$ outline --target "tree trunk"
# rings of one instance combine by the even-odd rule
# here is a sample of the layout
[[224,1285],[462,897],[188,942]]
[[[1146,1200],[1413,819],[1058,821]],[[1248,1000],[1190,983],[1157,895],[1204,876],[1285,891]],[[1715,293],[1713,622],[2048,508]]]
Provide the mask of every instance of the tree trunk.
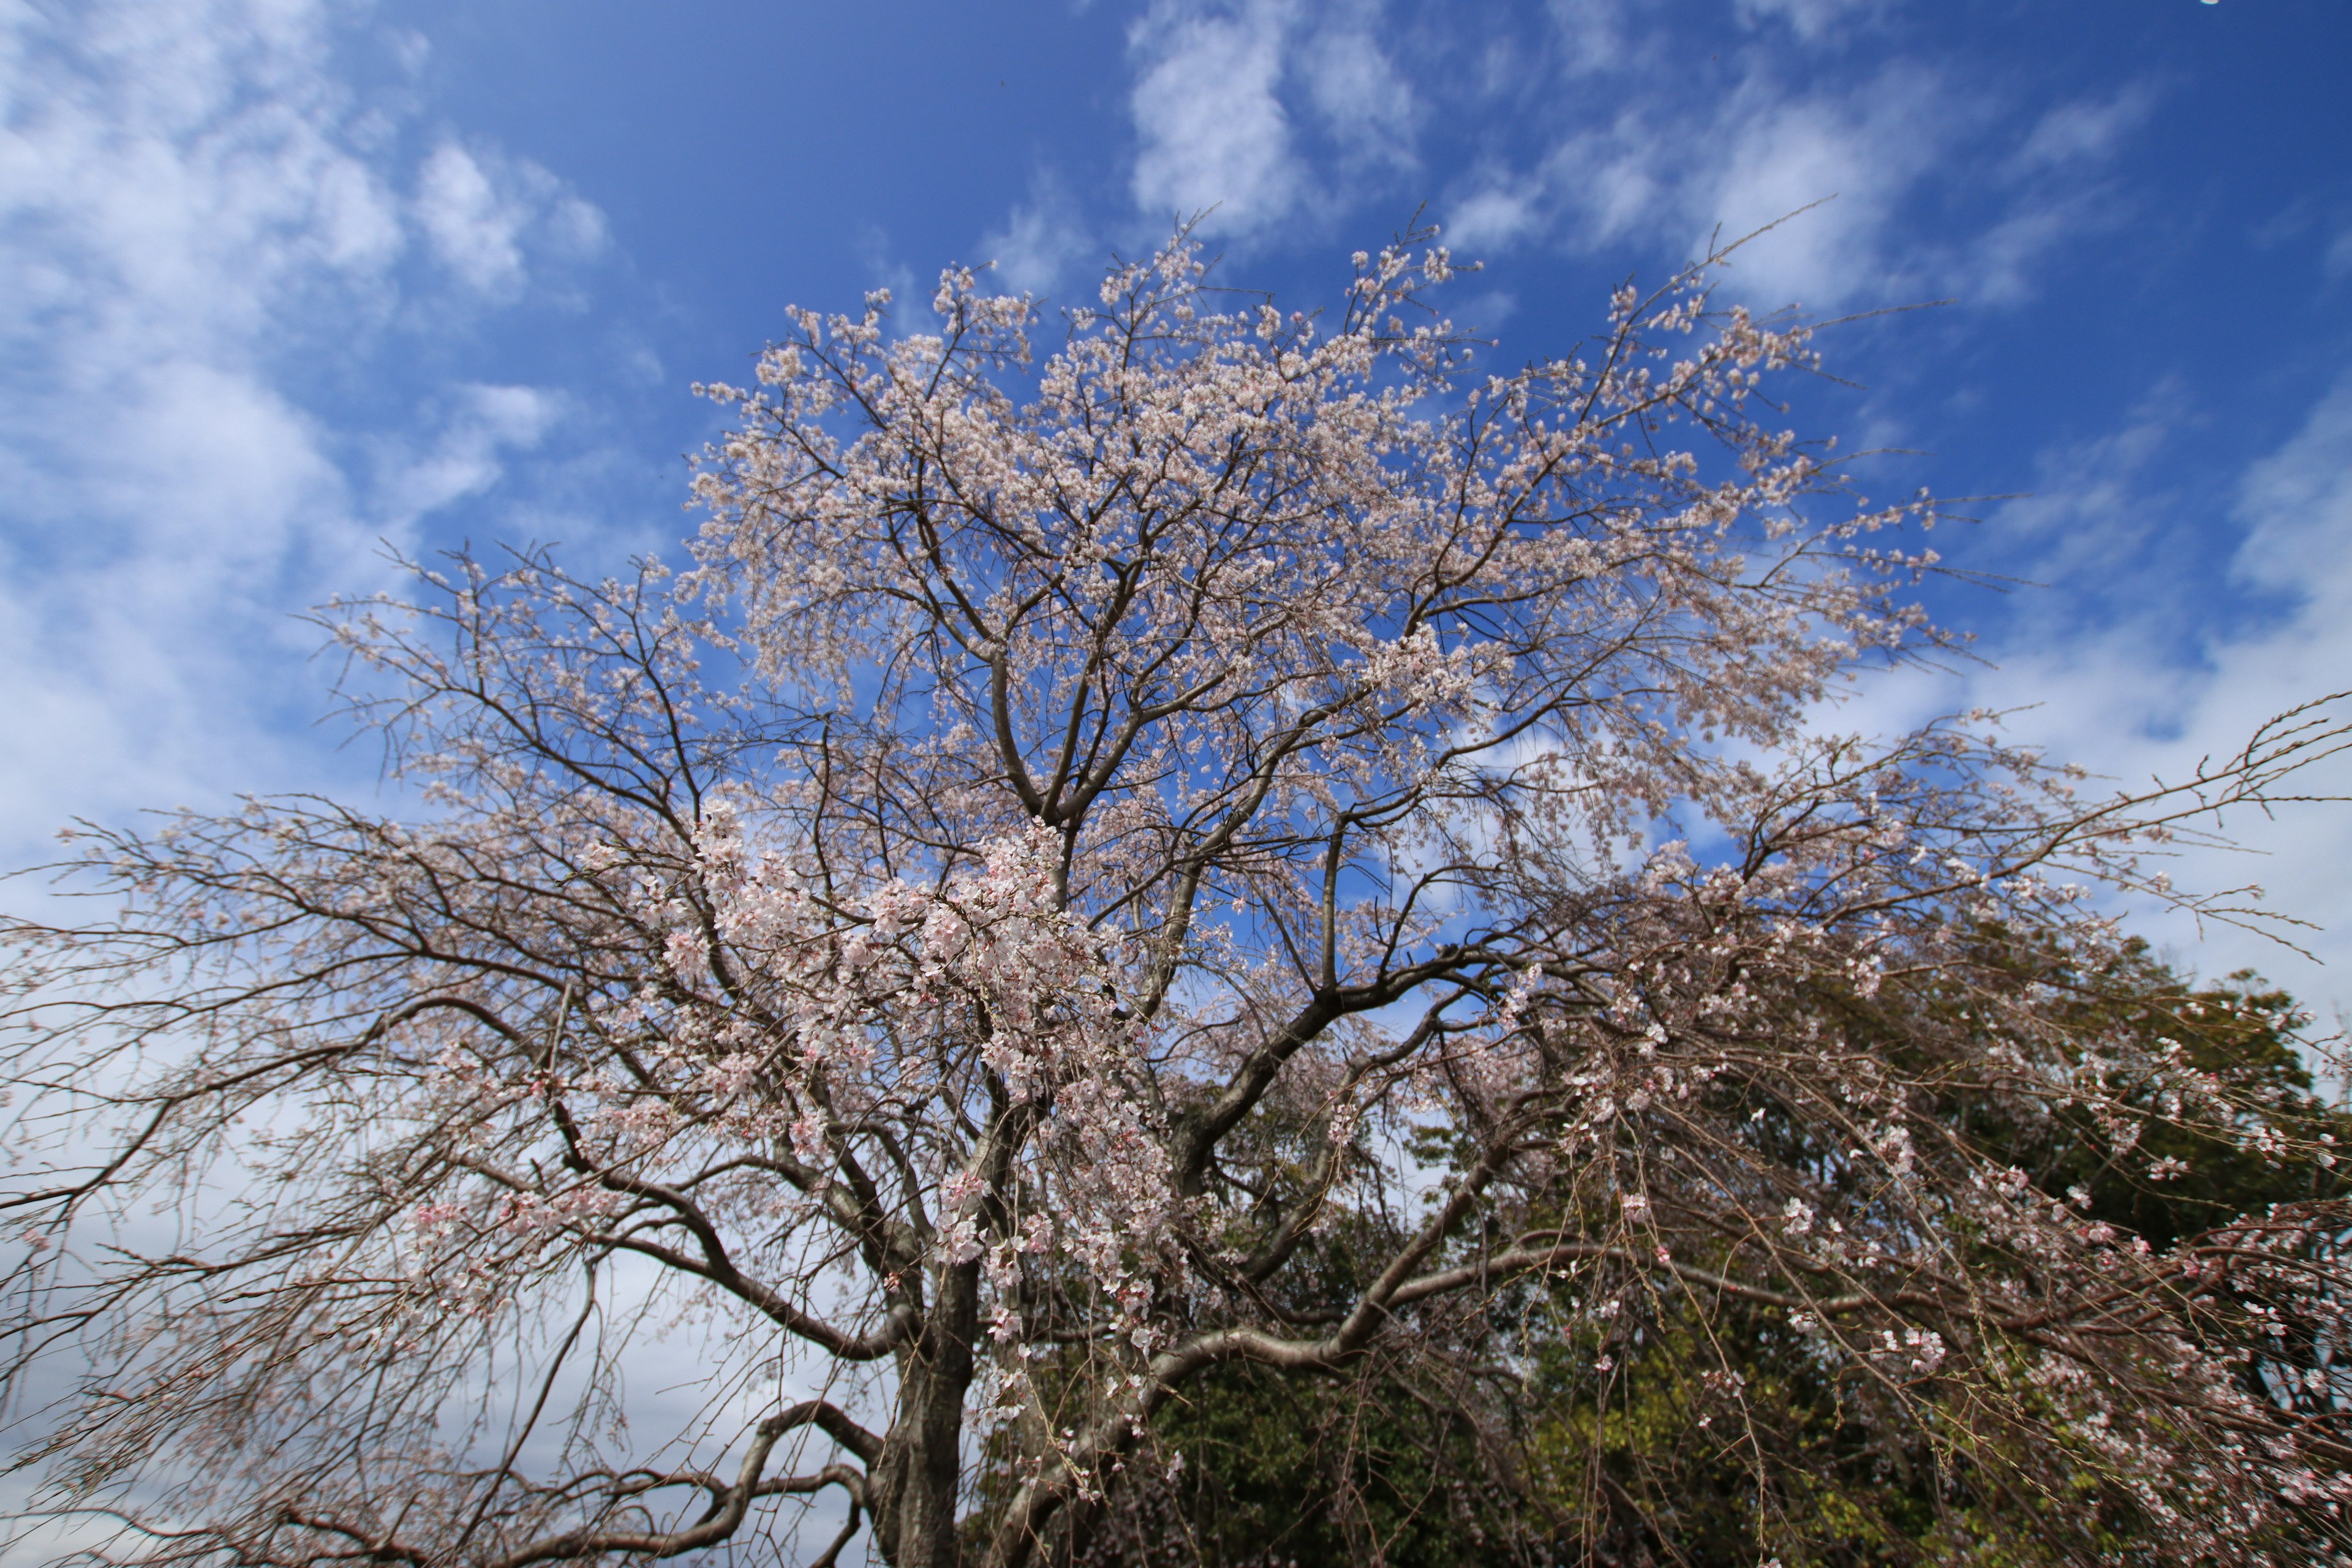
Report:
[[897,1417],[886,1437],[884,1453],[871,1473],[868,1491],[875,1547],[893,1568],[957,1568],[961,1553],[956,1526],[965,1397],[973,1377],[979,1268],[975,1262],[945,1270],[937,1304],[899,1361],[899,1389]]

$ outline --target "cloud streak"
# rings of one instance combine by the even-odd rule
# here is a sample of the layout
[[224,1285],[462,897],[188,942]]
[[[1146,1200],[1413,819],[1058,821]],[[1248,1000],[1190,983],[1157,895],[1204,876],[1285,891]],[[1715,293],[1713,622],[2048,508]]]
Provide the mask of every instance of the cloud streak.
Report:
[[981,256],[996,263],[998,282],[1014,291],[1050,293],[1074,264],[1098,260],[1095,244],[1070,194],[1049,171],[1041,171],[1033,180],[1029,200],[1013,209],[1004,226],[981,240]]
[[594,207],[566,192],[557,178],[530,161],[477,156],[455,142],[444,141],[426,158],[419,173],[414,211],[438,259],[460,281],[479,295],[508,300],[520,292],[526,279],[525,246],[532,238],[567,258],[592,256],[605,242],[603,216]]
[[456,386],[425,395],[418,424],[356,424],[310,389],[365,369],[411,307],[437,312],[436,289],[478,306],[537,288],[540,264],[583,257],[603,243],[602,217],[543,170],[449,138],[410,166],[382,106],[359,102],[334,69],[341,23],[318,0],[98,0],[98,4],[0,11],[0,709],[9,715],[0,766],[0,835],[16,861],[65,816],[307,779],[332,764],[289,721],[310,718],[319,687],[299,667],[310,646],[286,612],[375,578],[370,552],[380,535],[404,536],[436,508],[482,491],[551,428],[552,403],[530,388]]
[[[1583,254],[1622,246],[1685,257],[1790,219],[1742,248],[1730,275],[1733,289],[1762,307],[1793,303],[1825,310],[1942,295],[1998,301],[2027,296],[2032,263],[2060,241],[2113,222],[2114,214],[2095,199],[2100,172],[2146,116],[2152,96],[2144,87],[2060,106],[2020,135],[1999,85],[1956,75],[1956,68],[1894,54],[1872,63],[1843,58],[1877,7],[1821,0],[1743,4],[1734,13],[1757,37],[1730,46],[1711,79],[1610,0],[1555,5],[1548,68],[1520,89],[1540,132],[1486,158],[1441,206],[1448,239],[1469,254],[1544,243]],[[1835,69],[1792,69],[1835,58]]]

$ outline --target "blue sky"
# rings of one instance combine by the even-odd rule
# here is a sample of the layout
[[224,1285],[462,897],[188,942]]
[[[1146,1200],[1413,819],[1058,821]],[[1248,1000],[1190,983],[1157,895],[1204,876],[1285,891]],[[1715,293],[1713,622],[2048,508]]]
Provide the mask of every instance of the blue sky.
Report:
[[[944,261],[995,259],[1020,287],[1074,292],[1109,249],[1139,250],[1200,207],[1230,278],[1305,303],[1326,298],[1348,255],[1425,211],[1485,272],[1458,285],[1454,309],[1517,359],[1560,352],[1595,324],[1612,283],[1661,276],[1704,241],[1832,197],[1741,254],[1730,294],[1826,316],[1941,300],[1942,307],[1834,328],[1822,343],[1844,384],[1808,389],[1795,422],[1890,454],[1863,469],[1868,490],[1990,496],[1940,542],[1956,564],[2033,585],[1937,590],[1937,613],[1979,635],[1987,667],[1868,687],[1851,721],[1875,725],[1972,702],[2041,703],[2017,725],[2100,771],[2133,778],[2230,747],[2267,712],[2352,679],[2352,11],[2339,0],[2072,0],[2041,5],[1770,0],[1483,5],[1297,0],[820,5],[705,1],[0,0],[0,844],[21,864],[64,817],[293,787],[373,788],[373,755],[337,748],[303,605],[383,581],[377,547],[560,539],[586,565],[673,547],[687,530],[682,457],[714,428],[688,383],[740,376],[791,302],[845,308],[875,283],[920,288]],[[2317,1000],[2352,1002],[2352,810],[2236,825],[2267,858],[2190,861],[2185,877],[2264,882],[2280,907],[2326,921],[2330,970],[2158,921],[2150,928],[2210,973],[2255,959]]]

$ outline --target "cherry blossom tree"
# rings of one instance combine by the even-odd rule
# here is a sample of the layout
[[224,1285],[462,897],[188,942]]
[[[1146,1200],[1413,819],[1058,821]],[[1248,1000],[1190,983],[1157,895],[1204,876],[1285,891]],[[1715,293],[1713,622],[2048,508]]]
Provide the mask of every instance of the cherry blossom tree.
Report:
[[[2252,1561],[2352,1496],[2339,1377],[2342,1205],[2289,1204],[2159,1250],[2035,1187],[1948,1105],[1956,1091],[2091,1128],[2123,1171],[2162,1127],[2243,1152],[2324,1157],[2307,1119],[2062,1003],[2119,942],[2085,889],[2179,897],[2140,858],[2232,808],[2284,800],[2348,731],[2323,701],[2179,785],[2110,799],[1968,721],[1872,743],[1818,723],[1853,672],[1942,643],[1907,605],[1932,508],[1862,503],[1828,452],[1780,431],[1767,382],[1811,366],[1806,330],[1716,305],[1707,265],[1612,305],[1605,331],[1576,354],[1505,374],[1425,306],[1452,268],[1423,235],[1367,256],[1328,317],[1215,289],[1189,240],[1111,271],[1041,359],[1036,308],[950,268],[931,302],[938,330],[898,332],[882,293],[856,316],[795,311],[750,389],[709,386],[736,426],[702,465],[688,569],[595,581],[539,552],[415,569],[412,595],[331,608],[356,712],[383,738],[404,816],[304,797],[80,833],[63,875],[96,912],[10,930],[11,1368],[50,1512],[113,1521],[88,1550],[109,1561],[495,1565],[659,1558],[728,1545],[833,1563],[860,1531],[897,1568],[1074,1554],[1132,1473],[1166,1468],[1162,1415],[1234,1365],[1311,1379],[1460,1343],[1463,1321],[1538,1300],[1604,1386],[1656,1302],[1769,1318],[1875,1418],[1929,1426],[1956,1477],[2032,1493],[2057,1532],[2122,1508],[2149,1526],[2133,1561]],[[1675,1342],[1738,1431],[1738,1358],[1698,1331]],[[2265,1333],[2316,1347],[2284,1386]]]

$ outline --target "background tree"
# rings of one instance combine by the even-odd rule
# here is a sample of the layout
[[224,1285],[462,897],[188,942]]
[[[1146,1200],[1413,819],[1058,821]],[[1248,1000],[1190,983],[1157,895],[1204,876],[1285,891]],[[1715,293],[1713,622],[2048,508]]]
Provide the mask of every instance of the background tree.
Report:
[[[2179,789],[2086,804],[2069,776],[1951,724],[1873,745],[1807,725],[1843,673],[1936,640],[1897,595],[1933,557],[1876,542],[1928,512],[1859,505],[1822,454],[1758,421],[1765,376],[1810,363],[1803,331],[1712,306],[1703,267],[1647,300],[1627,291],[1580,355],[1496,374],[1420,301],[1450,270],[1443,251],[1367,254],[1328,321],[1214,291],[1186,243],[1111,273],[1049,358],[1032,361],[1033,306],[944,274],[932,332],[891,336],[881,294],[856,318],[794,312],[708,461],[691,571],[587,582],[540,553],[418,574],[414,603],[355,605],[329,617],[358,663],[354,699],[419,796],[410,821],[303,797],[87,835],[70,872],[95,917],[14,928],[15,1377],[70,1338],[89,1369],[33,1448],[58,1508],[112,1508],[111,1556],[497,1564],[669,1556],[787,1530],[804,1499],[839,1493],[882,1557],[902,1568],[1078,1551],[1177,1399],[1215,1399],[1237,1369],[1309,1381],[1422,1364],[1503,1302],[1545,1312],[1611,1401],[1644,1346],[1677,1354],[1728,1434],[1759,1428],[1727,1314],[1801,1339],[1860,1424],[1929,1431],[1941,1464],[2032,1500],[2053,1534],[2136,1510],[2157,1556],[2258,1562],[2349,1487],[2333,1420],[2262,1396],[2231,1336],[2268,1317],[2335,1342],[2340,1210],[2324,1199],[2206,1238],[2197,1276],[2041,1192],[1953,1119],[1958,1095],[2026,1127],[2065,1117],[2126,1163],[2156,1124],[2269,1153],[2306,1149],[2307,1120],[2075,1009],[2016,950],[2094,971],[2118,952],[2068,877],[2147,887],[2133,849],[2231,805],[2287,797],[2294,768],[2344,743],[2332,708],[2304,710]],[[698,1415],[656,1432],[623,1377],[668,1332],[657,1382],[709,1394]],[[1862,1008],[1893,985],[1933,990],[1945,1005]]]
[[[1162,1463],[1139,1468],[1083,1558],[1087,1563],[1256,1564],[1739,1562],[1760,1536],[1786,1565],[1981,1561],[2017,1563],[2162,1560],[2149,1521],[2124,1497],[2103,1498],[2096,1535],[2073,1534],[2003,1467],[1973,1462],[1937,1440],[1935,1402],[1886,1410],[1847,1363],[1789,1330],[1786,1312],[1668,1289],[1643,1296],[1637,1340],[1620,1339],[1616,1378],[1591,1375],[1601,1349],[1554,1281],[1541,1297],[1512,1280],[1402,1359],[1369,1356],[1341,1377],[1307,1385],[1236,1367],[1180,1401],[1156,1432]],[[2014,1106],[1958,1088],[1944,1116],[1990,1158],[2023,1170],[2043,1202],[2071,1205],[2199,1270],[2245,1217],[2342,1196],[2346,1182],[2329,1149],[2352,1135],[2352,1113],[2316,1100],[2304,1058],[2308,1016],[2250,973],[2203,988],[2188,985],[2130,942],[2096,973],[2074,973],[2044,953],[2038,973],[2082,1032],[2127,1030],[2150,1053],[2172,1055],[2299,1125],[2300,1148],[2263,1154],[2158,1116],[2148,1120],[2144,1160],[2121,1161],[2088,1121],[2062,1113],[2021,1122]],[[2243,1313],[2235,1334],[2207,1314],[2211,1352],[2242,1360],[2248,1391],[2340,1428],[2352,1380],[2341,1346],[2292,1320],[2278,1335],[2259,1313]],[[1917,986],[1890,983],[1860,1012],[1958,1011],[1968,1005],[1929,975]],[[2305,1561],[2327,1562],[2342,1537],[2340,1517],[2323,1503],[2299,1521]],[[2104,1467],[2086,1461],[2071,1479],[2086,1492],[2098,1488]],[[1714,1354],[1732,1360],[1737,1379],[1705,1376]],[[2160,1093],[2152,1084],[2114,1084],[2118,1100]],[[1726,1420],[1720,1394],[1736,1387],[1741,1418]]]

